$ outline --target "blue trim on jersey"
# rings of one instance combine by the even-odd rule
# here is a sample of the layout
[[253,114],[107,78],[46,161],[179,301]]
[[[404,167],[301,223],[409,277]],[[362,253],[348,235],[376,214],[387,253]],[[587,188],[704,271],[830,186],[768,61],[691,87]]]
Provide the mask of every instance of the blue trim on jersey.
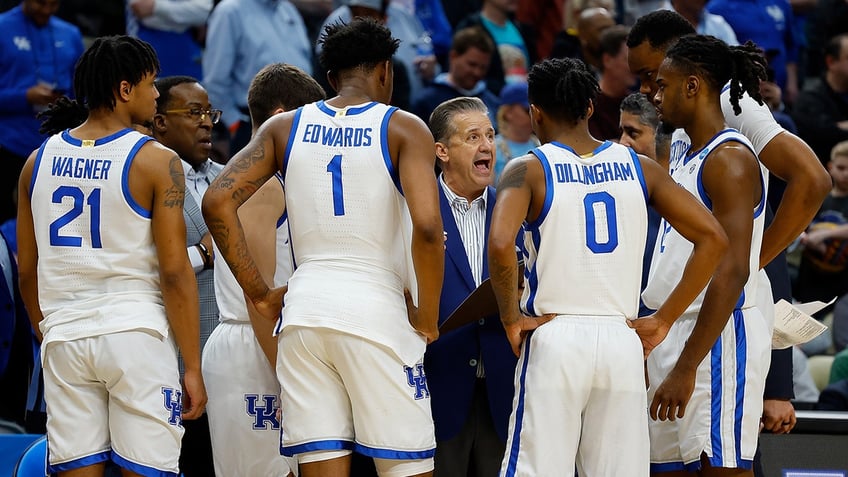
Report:
[[638,158],[636,152],[632,148],[628,147],[629,152],[635,168],[637,176],[641,185],[646,204],[649,202],[649,197],[648,190],[643,170],[641,166],[641,162]]
[[523,424],[524,406],[526,391],[526,380],[532,336],[534,332],[530,331],[526,336],[524,343],[524,359],[521,370],[519,381],[520,389],[516,390],[518,397],[517,404],[514,413],[515,416],[512,440],[512,445],[508,450],[506,468],[503,477],[512,477],[516,475],[516,469],[520,444],[521,429]]
[[33,169],[30,181],[29,192],[29,196],[32,200],[32,195],[38,172],[40,168],[40,164],[42,160],[44,150],[48,141],[46,139],[39,148],[34,162]]
[[284,187],[284,179],[293,145],[303,109],[303,107],[299,107],[296,111],[293,118],[290,131],[289,137],[287,142],[280,174],[278,178]]
[[[134,131],[132,128],[126,128],[107,136],[94,140],[94,146],[100,146],[108,143]],[[61,134],[61,138],[66,142],[74,146],[80,147],[83,145],[83,141],[70,135],[69,130],[64,130]]]
[[525,229],[537,229],[543,222],[551,207],[553,199],[553,176],[550,167],[550,162],[540,148],[536,148],[530,151],[537,159],[541,165],[545,175],[545,184],[546,188],[545,195],[545,200],[538,216],[535,220],[527,224],[526,225]]
[[[712,203],[707,194],[704,188],[702,179],[704,164],[709,156],[719,146],[728,142],[737,142],[745,147],[758,159],[756,152],[747,144],[736,137],[728,137],[718,142],[711,147],[701,165],[698,174],[698,192],[707,207],[712,211]],[[766,189],[761,169],[758,168],[762,194],[754,213],[755,218],[761,214],[765,208],[766,198]],[[729,128],[723,130],[714,136],[710,141],[711,142],[721,135],[728,132],[733,132],[741,134],[735,129]],[[684,164],[694,156],[693,155],[684,160]]]
[[[591,156],[596,155],[608,148],[613,144],[611,141],[605,141],[592,151],[589,155]],[[574,149],[567,145],[553,140],[550,144],[566,150],[579,157],[584,157],[577,153]]]
[[743,417],[746,377],[747,353],[747,341],[745,329],[743,312],[739,309],[734,309],[733,314],[736,342],[736,397],[734,422],[735,457],[738,463],[741,457],[742,421]]
[[153,138],[146,136],[142,136],[131,149],[127,156],[123,169],[121,182],[122,192],[125,200],[132,210],[136,212],[140,216],[146,219],[152,219],[152,211],[146,209],[137,203],[131,194],[128,184],[130,167],[141,147],[149,141],[153,140]]
[[728,83],[722,87],[721,92],[722,93],[723,93],[728,90],[729,90],[731,86],[730,83]]
[[280,445],[280,454],[287,457],[292,457],[297,454],[316,451],[343,450],[353,450],[355,445],[352,441],[342,440],[323,440],[321,441],[314,441],[292,446],[288,446]]
[[[705,146],[691,153],[687,150],[683,157],[683,165],[685,165],[694,158],[704,152],[704,148],[708,146],[717,138],[723,134],[727,132],[739,132],[734,129],[728,128],[720,131],[713,136],[706,142]],[[720,144],[724,142],[724,141],[718,143],[711,147],[709,151],[707,151],[707,155]],[[691,149],[691,143],[690,145],[690,151]]]
[[388,128],[388,124],[391,117],[398,109],[397,107],[390,107],[385,114],[381,122],[380,129],[381,150],[383,159],[390,177],[401,195],[403,195],[402,185],[400,181],[399,172],[393,165],[389,151]]
[[50,474],[54,473],[68,471],[100,463],[109,460],[111,452],[107,450],[69,461],[53,465],[49,464],[49,459],[48,462],[47,469]]
[[177,477],[180,475],[174,472],[164,471],[130,461],[120,455],[116,452],[112,450],[111,457],[114,462],[121,467],[146,477]]
[[[541,242],[541,234],[538,228],[534,228],[529,230],[537,256],[531,267],[525,267],[525,273],[527,285],[530,289],[523,311],[530,316],[539,316],[535,309],[535,300],[538,290],[538,283],[539,283],[537,271],[538,259],[538,253]],[[528,263],[526,259],[524,263]]]
[[703,184],[703,177],[704,163],[702,163],[698,171],[697,178],[697,188],[698,194],[705,206],[712,212],[712,203],[709,197]]
[[720,335],[712,347],[710,355],[711,359],[711,407],[710,430],[711,444],[713,455],[711,458],[721,462],[722,458],[721,410],[722,392],[722,368],[721,364],[722,356],[722,337]]
[[375,102],[371,102],[363,106],[350,108],[345,108],[337,110],[327,105],[325,100],[321,100],[315,103],[317,108],[322,112],[332,117],[336,116],[338,112],[344,111],[345,116],[355,115],[360,114],[381,103]]
[[658,463],[650,463],[650,474],[669,472],[677,472],[687,470],[685,465],[681,460],[676,462]]
[[371,447],[356,443],[354,446],[354,450],[359,453],[373,458],[397,460],[415,460],[428,459],[433,457],[435,453],[435,448],[419,451],[404,451]]

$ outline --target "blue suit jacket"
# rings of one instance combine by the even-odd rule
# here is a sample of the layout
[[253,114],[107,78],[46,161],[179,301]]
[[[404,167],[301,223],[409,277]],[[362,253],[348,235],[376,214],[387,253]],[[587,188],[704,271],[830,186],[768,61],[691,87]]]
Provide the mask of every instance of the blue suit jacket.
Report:
[[[436,439],[440,441],[449,439],[458,434],[468,417],[476,380],[477,362],[482,355],[485,369],[490,409],[496,430],[501,439],[506,442],[508,423],[514,391],[513,379],[517,359],[512,351],[498,316],[494,315],[444,334],[427,348],[424,361],[435,427]],[[440,207],[444,228],[447,233],[444,278],[440,302],[439,321],[440,325],[476,287],[461,238],[446,197],[439,181]],[[495,198],[494,189],[488,188],[485,236],[487,241]],[[482,279],[489,277],[487,258],[484,252]]]

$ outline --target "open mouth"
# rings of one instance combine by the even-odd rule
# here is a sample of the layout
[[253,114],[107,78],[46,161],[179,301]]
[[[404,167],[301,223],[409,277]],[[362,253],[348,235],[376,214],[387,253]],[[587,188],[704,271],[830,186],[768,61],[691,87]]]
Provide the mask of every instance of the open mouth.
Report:
[[475,170],[484,173],[489,173],[491,170],[491,159],[480,159],[473,162]]

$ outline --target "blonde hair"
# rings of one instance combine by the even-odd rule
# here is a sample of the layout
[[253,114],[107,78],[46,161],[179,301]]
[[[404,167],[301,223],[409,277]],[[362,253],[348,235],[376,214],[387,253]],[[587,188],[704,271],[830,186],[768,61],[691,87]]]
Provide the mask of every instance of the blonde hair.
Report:
[[831,161],[838,157],[848,157],[848,140],[837,143],[833,148],[832,147],[830,158]]

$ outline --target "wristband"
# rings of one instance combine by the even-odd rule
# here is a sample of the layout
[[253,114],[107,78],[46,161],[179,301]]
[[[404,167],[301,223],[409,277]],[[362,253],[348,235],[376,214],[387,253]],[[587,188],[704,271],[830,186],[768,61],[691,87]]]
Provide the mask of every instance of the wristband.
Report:
[[200,252],[204,263],[204,270],[208,270],[213,268],[213,260],[211,255],[208,249],[202,242],[198,242],[196,245]]

